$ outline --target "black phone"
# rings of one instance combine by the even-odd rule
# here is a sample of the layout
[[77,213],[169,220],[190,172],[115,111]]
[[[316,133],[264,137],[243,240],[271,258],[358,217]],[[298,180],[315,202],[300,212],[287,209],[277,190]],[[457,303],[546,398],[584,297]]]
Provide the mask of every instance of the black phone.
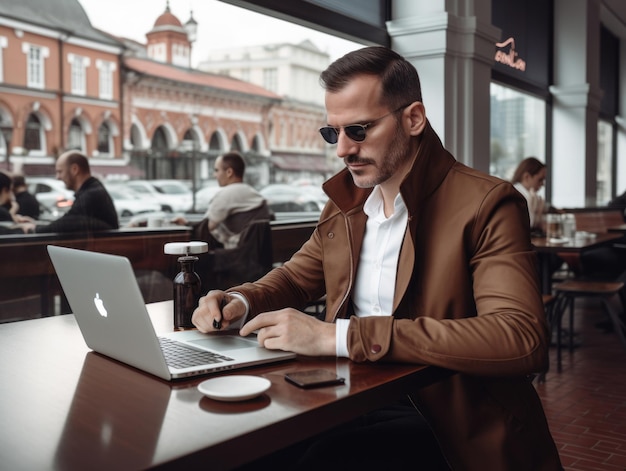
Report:
[[336,375],[334,372],[323,369],[311,369],[313,370],[297,371],[285,374],[285,379],[295,385],[305,389],[332,385],[343,384],[345,383],[345,378]]

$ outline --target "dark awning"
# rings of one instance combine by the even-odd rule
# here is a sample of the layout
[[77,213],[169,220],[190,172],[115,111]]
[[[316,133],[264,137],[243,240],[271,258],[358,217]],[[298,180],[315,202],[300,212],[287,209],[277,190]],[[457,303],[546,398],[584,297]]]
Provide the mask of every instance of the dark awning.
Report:
[[298,170],[321,172],[325,173],[332,171],[327,164],[324,156],[285,155],[272,155],[270,158],[273,165],[282,170],[300,171]]

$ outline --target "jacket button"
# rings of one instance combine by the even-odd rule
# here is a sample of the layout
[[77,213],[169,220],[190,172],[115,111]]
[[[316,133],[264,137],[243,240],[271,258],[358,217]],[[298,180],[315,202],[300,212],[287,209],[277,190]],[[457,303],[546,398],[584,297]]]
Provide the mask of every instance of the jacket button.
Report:
[[333,239],[334,238],[334,234],[333,232],[329,232],[327,235],[329,239]]
[[371,353],[377,354],[378,352],[379,354],[382,349],[381,345],[377,344],[375,344],[371,346]]

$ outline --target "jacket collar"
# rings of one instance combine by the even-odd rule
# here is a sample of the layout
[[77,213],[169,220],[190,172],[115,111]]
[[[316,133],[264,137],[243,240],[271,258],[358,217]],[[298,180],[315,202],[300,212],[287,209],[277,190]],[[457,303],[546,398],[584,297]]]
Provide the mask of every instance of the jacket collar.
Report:
[[[455,162],[454,157],[445,150],[439,138],[428,121],[421,136],[421,141],[416,158],[411,169],[401,184],[400,190],[409,212],[409,217],[419,216],[418,209],[423,201],[437,189]],[[344,169],[324,183],[323,188],[330,198],[343,213],[348,214],[360,209],[371,192],[372,188],[360,188],[355,185],[348,169]]]

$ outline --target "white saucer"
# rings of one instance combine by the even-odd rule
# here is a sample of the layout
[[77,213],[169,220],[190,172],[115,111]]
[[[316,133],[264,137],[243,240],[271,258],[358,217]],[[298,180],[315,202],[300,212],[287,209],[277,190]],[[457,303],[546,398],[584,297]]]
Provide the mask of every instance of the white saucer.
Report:
[[209,379],[204,381],[197,386],[198,390],[206,396],[212,399],[223,401],[242,401],[254,398],[269,389],[271,383],[268,379],[257,376],[241,375],[235,375],[231,376],[225,376]]

